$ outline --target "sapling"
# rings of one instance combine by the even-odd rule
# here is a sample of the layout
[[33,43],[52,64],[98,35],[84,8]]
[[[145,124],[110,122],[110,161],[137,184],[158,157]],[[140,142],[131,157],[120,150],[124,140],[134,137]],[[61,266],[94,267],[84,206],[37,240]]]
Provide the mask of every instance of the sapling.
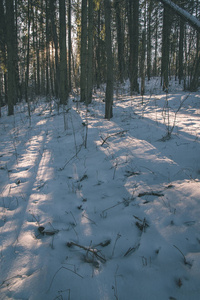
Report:
[[[176,120],[178,112],[179,112],[182,107],[184,103],[188,98],[190,95],[190,93],[189,92],[181,102],[180,100],[180,104],[176,112],[174,112],[174,118],[171,126],[170,123],[170,107],[168,101],[169,101],[167,95],[168,95],[166,92],[166,103],[164,107],[163,108],[163,115],[164,123],[166,126],[166,131],[167,131],[165,136],[160,139],[160,141],[165,141],[171,139],[171,136],[176,124]],[[167,122],[166,120],[167,118]]]

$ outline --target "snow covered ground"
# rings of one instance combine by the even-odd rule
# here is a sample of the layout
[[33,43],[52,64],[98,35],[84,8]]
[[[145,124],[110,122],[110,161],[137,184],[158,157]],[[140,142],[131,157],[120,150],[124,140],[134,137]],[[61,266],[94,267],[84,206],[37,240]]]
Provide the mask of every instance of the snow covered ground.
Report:
[[95,94],[94,101],[88,108],[76,101],[76,97],[71,97],[67,109],[59,108],[55,100],[50,103],[41,100],[32,104],[32,112],[31,121],[27,116],[27,107],[23,104],[16,105],[14,116],[8,117],[4,107],[2,111],[3,116],[0,120],[0,299],[26,299],[35,300],[58,299],[69,300],[118,299],[155,300],[159,299],[198,300],[200,292],[200,93],[189,93],[181,91],[180,87],[173,84],[167,97],[161,92],[159,84],[156,80],[147,85],[147,96],[129,96],[126,87],[117,89],[114,104],[114,118],[110,121],[104,119],[104,94],[100,90]]

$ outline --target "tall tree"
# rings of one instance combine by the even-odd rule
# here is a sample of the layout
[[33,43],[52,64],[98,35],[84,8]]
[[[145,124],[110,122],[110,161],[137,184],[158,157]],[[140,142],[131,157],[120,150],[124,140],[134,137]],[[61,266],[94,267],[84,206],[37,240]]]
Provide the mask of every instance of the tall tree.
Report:
[[121,83],[124,81],[124,32],[122,26],[121,13],[120,0],[114,0],[115,13],[116,17],[117,36],[118,55],[118,77]]
[[87,104],[91,103],[92,99],[93,78],[93,15],[94,11],[93,6],[93,0],[89,0],[88,11],[88,56],[87,60],[88,64],[87,71],[87,95],[86,104]]
[[105,38],[106,46],[107,66],[107,71],[106,88],[105,107],[105,118],[109,120],[112,118],[113,114],[112,110],[113,100],[113,58],[112,49],[111,30],[111,1],[109,0],[104,0],[105,21]]
[[185,23],[183,19],[181,17],[179,23],[180,24],[179,37],[179,55],[178,60],[179,58],[178,65],[178,72],[179,84],[180,84],[183,78],[183,54],[184,38],[184,31]]
[[161,73],[163,90],[168,91],[169,81],[169,60],[170,40],[170,36],[172,20],[171,13],[170,9],[164,5],[163,16],[162,43],[162,58]]
[[[6,29],[5,16],[5,12],[3,4],[3,0],[0,0],[0,39],[0,64],[2,72],[2,74],[0,74],[4,79],[3,81],[4,83],[4,87],[2,83],[0,93],[4,94],[3,93],[3,89],[4,89],[5,99],[6,104],[7,102],[7,80],[6,63],[7,65],[6,58]],[[1,99],[3,102],[3,98],[1,95]]]
[[[28,101],[28,93],[29,77],[29,66],[30,50],[30,25],[31,21],[30,14],[30,1],[32,0],[28,0],[27,15],[27,47],[26,64],[26,69],[25,86],[25,99],[28,104],[29,99]],[[29,110],[29,114],[30,116],[30,112]]]
[[72,82],[71,75],[72,71],[71,64],[72,52],[72,48],[71,31],[71,27],[72,29],[71,22],[71,0],[68,0],[68,79],[69,77],[68,82],[69,92],[71,92],[72,86]]
[[86,102],[87,92],[87,78],[86,74],[87,70],[87,0],[82,0],[81,19],[81,68],[80,87],[80,101],[82,102]]
[[8,94],[7,92],[8,98],[8,115],[13,115],[14,113],[14,106],[16,93],[15,92],[15,67],[14,69],[15,61],[15,57],[14,48],[15,50],[14,43],[15,38],[14,35],[14,11],[13,0],[7,0],[6,3],[6,30],[7,36],[6,34],[7,48],[7,60],[8,80]]
[[68,89],[67,70],[67,59],[66,40],[66,11],[65,0],[59,0],[59,4],[60,24],[60,33],[59,37],[60,51],[60,64],[59,68],[60,72],[60,101],[62,104],[66,104],[67,103],[68,95]]
[[60,82],[59,75],[60,75],[59,70],[59,66],[58,49],[58,40],[56,24],[56,0],[50,0],[49,3],[50,12],[51,28],[51,32],[54,44],[55,50],[55,96],[58,97],[59,97],[60,86]]
[[148,2],[148,13],[147,30],[147,76],[149,81],[151,77],[151,69],[152,51],[152,16],[153,6],[153,2],[154,1],[150,0]]
[[130,62],[129,71],[130,83],[131,93],[135,92],[139,92],[138,75],[138,57],[139,37],[139,0],[127,0],[128,2],[128,6],[127,4],[128,10],[128,22],[129,32],[130,52]]

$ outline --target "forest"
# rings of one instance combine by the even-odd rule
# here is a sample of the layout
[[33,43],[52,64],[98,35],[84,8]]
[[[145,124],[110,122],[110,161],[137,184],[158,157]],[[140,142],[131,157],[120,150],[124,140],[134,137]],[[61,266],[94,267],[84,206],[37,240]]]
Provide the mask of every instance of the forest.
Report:
[[200,0],[41,0],[0,0],[0,300],[193,300],[199,300],[200,289],[200,123]]
[[[44,96],[50,99],[54,97],[59,98],[61,104],[66,104],[69,95],[72,91],[80,94],[80,102],[91,103],[94,88],[99,88],[101,84],[107,83],[107,96],[105,117],[109,119],[112,115],[111,109],[114,85],[123,84],[126,80],[130,80],[130,93],[145,94],[145,76],[149,80],[153,77],[160,77],[160,83],[167,92],[170,77],[174,77],[180,83],[184,82],[184,89],[195,91],[199,86],[199,63],[200,59],[199,52],[199,23],[200,5],[198,0],[186,1],[174,1],[173,3],[195,19],[190,22],[185,18],[165,4],[172,1],[154,1],[150,0],[136,1],[121,0],[107,1],[98,0],[92,1],[55,0],[49,1],[6,1],[0,0],[0,7],[0,100],[1,105],[8,105],[8,115],[12,115],[14,111],[14,105],[18,102],[24,100],[28,103],[38,96]],[[139,87],[138,78],[142,79]]]

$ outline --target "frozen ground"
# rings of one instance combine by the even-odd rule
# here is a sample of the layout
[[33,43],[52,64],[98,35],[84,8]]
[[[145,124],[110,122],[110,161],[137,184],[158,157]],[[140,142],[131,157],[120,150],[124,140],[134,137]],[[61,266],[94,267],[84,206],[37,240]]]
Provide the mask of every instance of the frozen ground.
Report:
[[59,111],[55,100],[50,103],[41,100],[32,104],[31,121],[27,116],[27,107],[23,104],[16,105],[15,116],[7,117],[5,107],[2,111],[3,116],[0,120],[0,299],[61,300],[99,300],[118,299],[155,300],[159,299],[198,300],[200,293],[200,94],[183,92],[174,83],[167,97],[160,91],[159,82],[153,81],[147,87],[147,95],[142,100],[141,96],[130,97],[126,88],[118,88],[114,103],[114,117],[110,122],[104,119],[104,111],[103,92],[98,91],[87,111],[84,105],[77,102],[75,97],[71,97],[64,114],[61,106]]

